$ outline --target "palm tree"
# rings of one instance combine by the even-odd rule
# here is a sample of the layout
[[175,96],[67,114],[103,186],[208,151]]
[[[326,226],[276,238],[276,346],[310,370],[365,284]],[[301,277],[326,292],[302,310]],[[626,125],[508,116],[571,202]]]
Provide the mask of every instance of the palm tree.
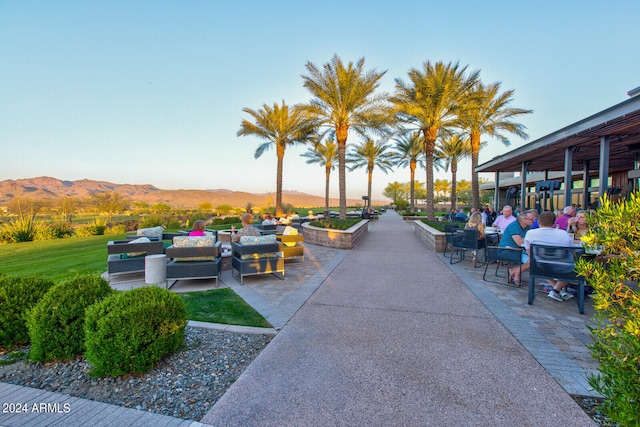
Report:
[[471,155],[471,151],[469,139],[459,134],[454,134],[452,135],[446,134],[439,139],[439,143],[436,148],[435,156],[443,161],[445,171],[451,169],[451,191],[450,195],[451,199],[451,208],[456,208],[456,183],[457,185],[456,179],[458,164],[459,161]]
[[255,121],[251,122],[246,119],[242,121],[240,130],[236,132],[238,136],[255,136],[266,142],[258,146],[254,155],[257,160],[270,146],[275,146],[277,158],[276,199],[276,215],[282,215],[282,180],[283,160],[286,147],[297,143],[305,143],[312,140],[315,134],[316,124],[300,107],[288,107],[283,100],[281,106],[274,102],[273,107],[263,104],[262,109],[257,111],[247,108],[242,110],[252,116]]
[[370,138],[367,139],[354,147],[348,155],[347,163],[349,163],[349,170],[352,171],[361,167],[366,167],[368,178],[368,201],[367,208],[371,208],[372,177],[373,171],[376,166],[386,174],[392,169],[393,163],[393,153],[389,151],[391,146],[381,141],[376,143]]
[[315,144],[300,156],[307,157],[306,164],[319,164],[325,167],[325,175],[326,179],[325,186],[325,217],[329,218],[329,199],[330,177],[331,170],[335,169],[338,158],[338,147],[335,140],[325,140],[324,143],[320,142],[314,143]]
[[411,133],[408,135],[404,134],[398,138],[394,139],[396,143],[395,163],[397,166],[404,167],[409,166],[410,172],[410,211],[414,213],[415,207],[415,172],[417,165],[424,167],[424,151],[422,143],[420,139],[420,132],[416,131]]
[[442,195],[443,197],[447,195],[448,192],[450,192],[451,185],[450,181],[443,179],[436,179],[434,183],[434,188],[435,192],[438,196]]
[[409,70],[408,74],[410,82],[406,84],[400,79],[396,79],[396,91],[391,100],[395,106],[397,118],[402,122],[417,128],[423,133],[425,158],[426,178],[427,215],[429,219],[434,220],[434,163],[433,154],[439,129],[451,127],[456,117],[456,113],[460,106],[465,100],[465,96],[479,79],[479,71],[475,71],[468,76],[466,74],[467,67],[460,67],[458,63],[445,65],[441,61],[434,64],[428,61],[423,64],[423,70],[413,69]]
[[514,134],[524,139],[528,139],[528,135],[524,131],[525,125],[511,121],[512,118],[520,115],[532,113],[532,110],[508,107],[513,99],[514,90],[509,90],[499,94],[501,82],[497,82],[486,86],[480,82],[476,82],[469,93],[468,101],[459,112],[458,127],[470,135],[471,147],[472,191],[472,206],[476,207],[480,205],[478,174],[474,171],[478,164],[478,159],[481,146],[480,139],[483,134],[498,138],[507,146],[511,144],[503,132]]
[[319,119],[320,123],[334,133],[338,146],[339,190],[340,204],[340,218],[346,218],[346,146],[349,130],[353,130],[363,135],[368,130],[375,131],[384,131],[391,120],[388,108],[386,95],[373,95],[378,87],[381,79],[386,72],[364,71],[364,57],[358,60],[356,64],[349,62],[346,66],[338,56],[334,55],[330,62],[319,68],[311,62],[307,62],[306,67],[310,75],[303,75],[304,87],[308,89],[314,97],[306,107],[307,111]]

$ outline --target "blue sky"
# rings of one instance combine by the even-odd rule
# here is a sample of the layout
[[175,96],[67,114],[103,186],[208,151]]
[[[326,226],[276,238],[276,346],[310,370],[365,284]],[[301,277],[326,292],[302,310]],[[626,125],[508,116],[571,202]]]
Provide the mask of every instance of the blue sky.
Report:
[[[0,180],[49,176],[66,180],[92,179],[124,184],[151,184],[164,189],[228,189],[261,193],[275,191],[276,158],[274,149],[254,160],[259,139],[236,136],[246,107],[256,109],[284,100],[289,105],[308,101],[311,95],[301,86],[307,60],[321,67],[335,54],[350,62],[365,56],[367,69],[386,70],[380,91],[393,92],[395,78],[406,79],[408,69],[421,67],[425,60],[455,62],[480,70],[484,83],[502,81],[502,89],[516,89],[513,106],[535,110],[521,120],[533,140],[627,99],[627,91],[640,86],[640,58],[638,54],[640,3],[636,0],[603,2],[590,0],[521,2],[475,1],[108,1],[0,1]],[[288,148],[284,160],[284,189],[324,195],[324,169],[317,165],[306,165],[301,155],[306,147]],[[379,199],[388,182],[409,180],[409,169],[398,169],[390,174],[374,171],[373,197]],[[364,168],[347,174],[347,196],[357,198],[366,193],[366,174]],[[527,142],[512,136],[509,149],[494,139],[480,154],[481,163]],[[460,165],[458,178],[470,179],[470,163]],[[331,197],[338,197],[337,170],[333,173]],[[436,178],[450,179],[450,172],[438,172]],[[417,178],[424,182],[424,170],[417,171]]]

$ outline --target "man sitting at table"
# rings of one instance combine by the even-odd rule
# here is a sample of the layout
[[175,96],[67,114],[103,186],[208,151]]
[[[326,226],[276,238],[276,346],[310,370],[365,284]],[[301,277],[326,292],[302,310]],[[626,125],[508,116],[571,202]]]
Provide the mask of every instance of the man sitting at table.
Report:
[[[573,246],[573,239],[569,233],[561,229],[555,228],[554,224],[556,220],[555,213],[548,211],[544,211],[539,216],[538,220],[540,227],[536,229],[531,229],[526,233],[524,241],[525,248],[530,257],[530,248],[531,244],[554,246],[569,247]],[[552,287],[548,295],[551,298],[557,301],[563,301],[573,298],[573,294],[566,291],[567,282],[552,280],[547,280]]]
[[[500,240],[499,247],[505,247],[516,248],[521,247],[524,243],[525,235],[534,219],[533,214],[529,211],[524,211],[518,215],[517,220],[514,221],[507,226]],[[515,267],[509,268],[509,282],[513,283],[517,286],[521,286],[520,277],[520,273],[529,270],[529,259],[527,254],[523,252],[521,261],[522,263],[521,268]]]
[[513,208],[509,205],[505,205],[502,210],[502,214],[497,216],[495,220],[493,221],[492,226],[505,230],[509,224],[516,221],[516,219],[513,215]]

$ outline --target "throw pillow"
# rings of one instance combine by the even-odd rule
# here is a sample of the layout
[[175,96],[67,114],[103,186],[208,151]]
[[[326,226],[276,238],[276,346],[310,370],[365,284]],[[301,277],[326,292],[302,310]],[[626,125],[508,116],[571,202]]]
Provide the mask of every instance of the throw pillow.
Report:
[[[283,232],[282,234],[285,235],[298,235],[298,231],[295,227],[287,226]],[[296,242],[283,242],[284,246],[292,247],[296,245]]]
[[158,240],[162,240],[163,233],[164,229],[161,225],[156,227],[148,228],[137,229],[137,236],[142,236],[152,238],[154,238]]
[[[175,248],[200,247],[205,247],[214,246],[216,242],[215,236],[211,235],[206,235],[204,236],[177,236],[173,238],[173,243]],[[185,261],[210,261],[214,260],[214,256],[197,256],[195,257],[180,257],[174,258],[174,261],[180,262]]]
[[[129,244],[148,243],[152,241],[147,237],[142,237],[137,239],[136,239],[129,242],[127,243]],[[137,252],[130,252],[126,253],[127,257],[135,257],[139,256],[144,255],[148,252],[146,251],[139,251]]]
[[239,244],[243,245],[253,245],[271,243],[275,243],[277,240],[275,233],[271,235],[255,236],[241,236]]

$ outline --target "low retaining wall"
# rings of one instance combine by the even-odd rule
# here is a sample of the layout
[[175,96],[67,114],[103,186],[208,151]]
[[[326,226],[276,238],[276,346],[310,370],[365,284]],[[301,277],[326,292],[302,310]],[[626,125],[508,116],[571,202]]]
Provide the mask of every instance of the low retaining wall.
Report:
[[340,249],[351,249],[357,245],[361,239],[365,236],[368,231],[368,220],[363,220],[346,230],[340,230],[321,228],[312,226],[307,223],[302,223],[304,237],[304,241],[307,243]]
[[414,221],[414,232],[425,245],[430,249],[436,252],[443,252],[445,247],[446,241],[446,233],[437,230],[429,226],[421,221]]

